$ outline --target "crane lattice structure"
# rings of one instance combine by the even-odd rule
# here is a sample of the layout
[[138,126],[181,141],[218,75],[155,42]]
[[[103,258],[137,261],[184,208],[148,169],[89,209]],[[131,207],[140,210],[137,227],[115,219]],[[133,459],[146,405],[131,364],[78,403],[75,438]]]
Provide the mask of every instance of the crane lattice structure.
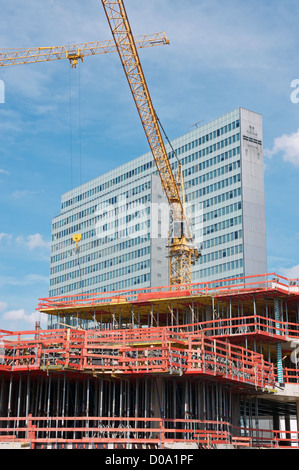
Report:
[[193,243],[186,211],[182,167],[179,161],[177,179],[173,173],[163,140],[158,120],[152,102],[137,50],[137,48],[128,19],[123,0],[102,0],[103,5],[119,56],[123,67],[152,153],[159,173],[162,185],[170,206],[173,219],[169,243],[170,273],[170,284],[191,284],[191,265],[195,263],[200,256],[200,253]]
[[[76,67],[79,60],[83,61],[83,57],[114,52],[116,52],[116,47],[113,40],[103,40],[105,41],[88,42],[80,44],[74,44],[65,46],[43,47],[30,48],[26,49],[8,50],[4,50],[0,51],[0,67],[7,66],[13,66],[47,61],[51,61],[65,59],[69,59],[72,66]],[[137,48],[144,48],[161,45],[165,45],[169,44],[169,40],[163,31],[155,34],[139,36],[135,38]]]

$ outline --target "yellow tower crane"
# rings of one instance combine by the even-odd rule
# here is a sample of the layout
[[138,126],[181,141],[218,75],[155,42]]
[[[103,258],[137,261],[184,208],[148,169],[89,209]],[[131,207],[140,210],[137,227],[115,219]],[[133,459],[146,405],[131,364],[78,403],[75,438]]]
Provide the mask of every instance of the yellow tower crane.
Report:
[[[12,66],[47,61],[51,61],[63,59],[69,59],[72,66],[76,67],[78,63],[78,60],[83,60],[83,56],[90,56],[100,54],[108,53],[117,51],[113,40],[106,40],[104,41],[89,42],[80,44],[74,44],[66,46],[44,47],[40,47],[25,49],[20,49],[14,50],[10,49],[0,50],[0,67],[5,66]],[[163,32],[150,35],[139,36],[135,38],[137,48],[143,48],[169,44],[169,40]]]
[[170,285],[191,284],[191,266],[200,258],[200,252],[193,243],[186,211],[182,166],[179,161],[177,179],[173,174],[163,140],[158,119],[155,112],[140,61],[135,42],[124,5],[123,0],[102,0],[103,7],[114,39],[115,44],[139,114],[147,139],[156,164],[163,188],[170,206],[173,218],[173,231],[170,236],[169,245],[170,271]]

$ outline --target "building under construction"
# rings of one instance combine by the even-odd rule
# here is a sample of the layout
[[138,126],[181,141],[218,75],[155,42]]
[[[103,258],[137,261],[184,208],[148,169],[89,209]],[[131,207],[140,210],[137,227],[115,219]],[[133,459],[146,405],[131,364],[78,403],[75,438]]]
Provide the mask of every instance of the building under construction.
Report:
[[[32,448],[164,449],[259,448],[299,448],[299,376],[297,366],[297,347],[299,335],[299,279],[291,280],[273,274],[257,275],[257,264],[265,261],[263,224],[250,224],[251,218],[236,219],[250,236],[242,244],[250,248],[246,260],[255,275],[195,283],[191,282],[191,266],[202,256],[193,239],[186,212],[182,164],[177,158],[178,173],[175,177],[161,136],[160,125],[152,104],[122,0],[102,0],[106,16],[147,137],[164,193],[171,209],[173,223],[168,246],[170,287],[144,287],[95,293],[52,293],[51,297],[40,299],[38,311],[49,316],[49,329],[13,332],[0,330],[0,446]],[[250,159],[255,155],[260,159],[262,143],[250,120],[246,118],[246,128],[222,141],[216,128],[204,137],[216,139],[212,146],[197,151],[216,155],[223,146],[235,144],[238,136],[251,145],[244,148],[244,159],[261,199],[256,199],[250,191],[241,193],[248,213],[263,214],[262,192]],[[210,179],[239,168],[236,162],[206,175]],[[63,231],[56,236],[66,236],[65,245],[85,239],[81,235]],[[210,186],[209,192],[224,187],[224,179]],[[225,180],[239,189],[237,175]],[[233,131],[232,121],[221,127],[224,133]],[[62,279],[53,277],[53,289],[62,289],[66,286],[55,287]],[[221,225],[221,231],[235,224],[232,217],[230,223]],[[234,148],[217,156],[221,162]],[[240,210],[240,206],[231,204],[231,211]],[[209,214],[214,218],[224,214],[216,212]],[[238,156],[237,147],[231,156]]]
[[298,448],[299,373],[296,354],[299,334],[299,280],[289,280],[273,274],[246,278],[178,286],[40,299],[38,309],[60,324],[63,328],[20,332],[1,331],[0,442],[2,447],[19,446],[34,448],[166,449],[227,448]]

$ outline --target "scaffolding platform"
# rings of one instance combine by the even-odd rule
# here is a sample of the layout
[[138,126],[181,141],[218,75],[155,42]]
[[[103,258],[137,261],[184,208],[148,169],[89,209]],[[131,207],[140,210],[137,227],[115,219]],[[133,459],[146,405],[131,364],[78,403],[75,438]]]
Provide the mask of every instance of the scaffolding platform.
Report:
[[[0,354],[0,444],[18,442],[36,448],[61,446],[71,448],[82,446],[100,448],[129,448],[141,446],[168,448],[187,445],[202,448],[228,447],[233,448],[275,448],[298,447],[298,433],[286,427],[283,431],[279,429],[277,418],[288,420],[298,413],[296,399],[278,392],[284,386],[290,384],[299,389],[299,371],[294,357],[299,338],[299,291],[298,280],[288,280],[273,273],[265,275],[180,286],[39,299],[38,311],[49,315],[49,328],[14,332],[0,330],[1,349]],[[269,430],[254,425],[266,417],[273,422]]]

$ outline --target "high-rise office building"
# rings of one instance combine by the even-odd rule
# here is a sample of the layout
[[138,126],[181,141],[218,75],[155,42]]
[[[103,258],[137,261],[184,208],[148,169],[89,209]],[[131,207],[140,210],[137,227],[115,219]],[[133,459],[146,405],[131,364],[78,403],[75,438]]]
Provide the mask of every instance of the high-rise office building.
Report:
[[[52,220],[52,234],[49,296],[55,296],[139,288],[169,284],[168,251],[169,208],[162,189],[153,157],[150,152],[64,194],[61,200],[61,213]],[[173,148],[182,164],[188,210],[195,241],[201,248],[202,256],[192,270],[192,283],[267,273],[262,122],[262,116],[245,109],[239,108],[193,130],[171,142],[172,148],[167,143],[166,147],[174,173],[177,168],[177,160]],[[77,248],[72,236],[79,232],[82,237]]]

